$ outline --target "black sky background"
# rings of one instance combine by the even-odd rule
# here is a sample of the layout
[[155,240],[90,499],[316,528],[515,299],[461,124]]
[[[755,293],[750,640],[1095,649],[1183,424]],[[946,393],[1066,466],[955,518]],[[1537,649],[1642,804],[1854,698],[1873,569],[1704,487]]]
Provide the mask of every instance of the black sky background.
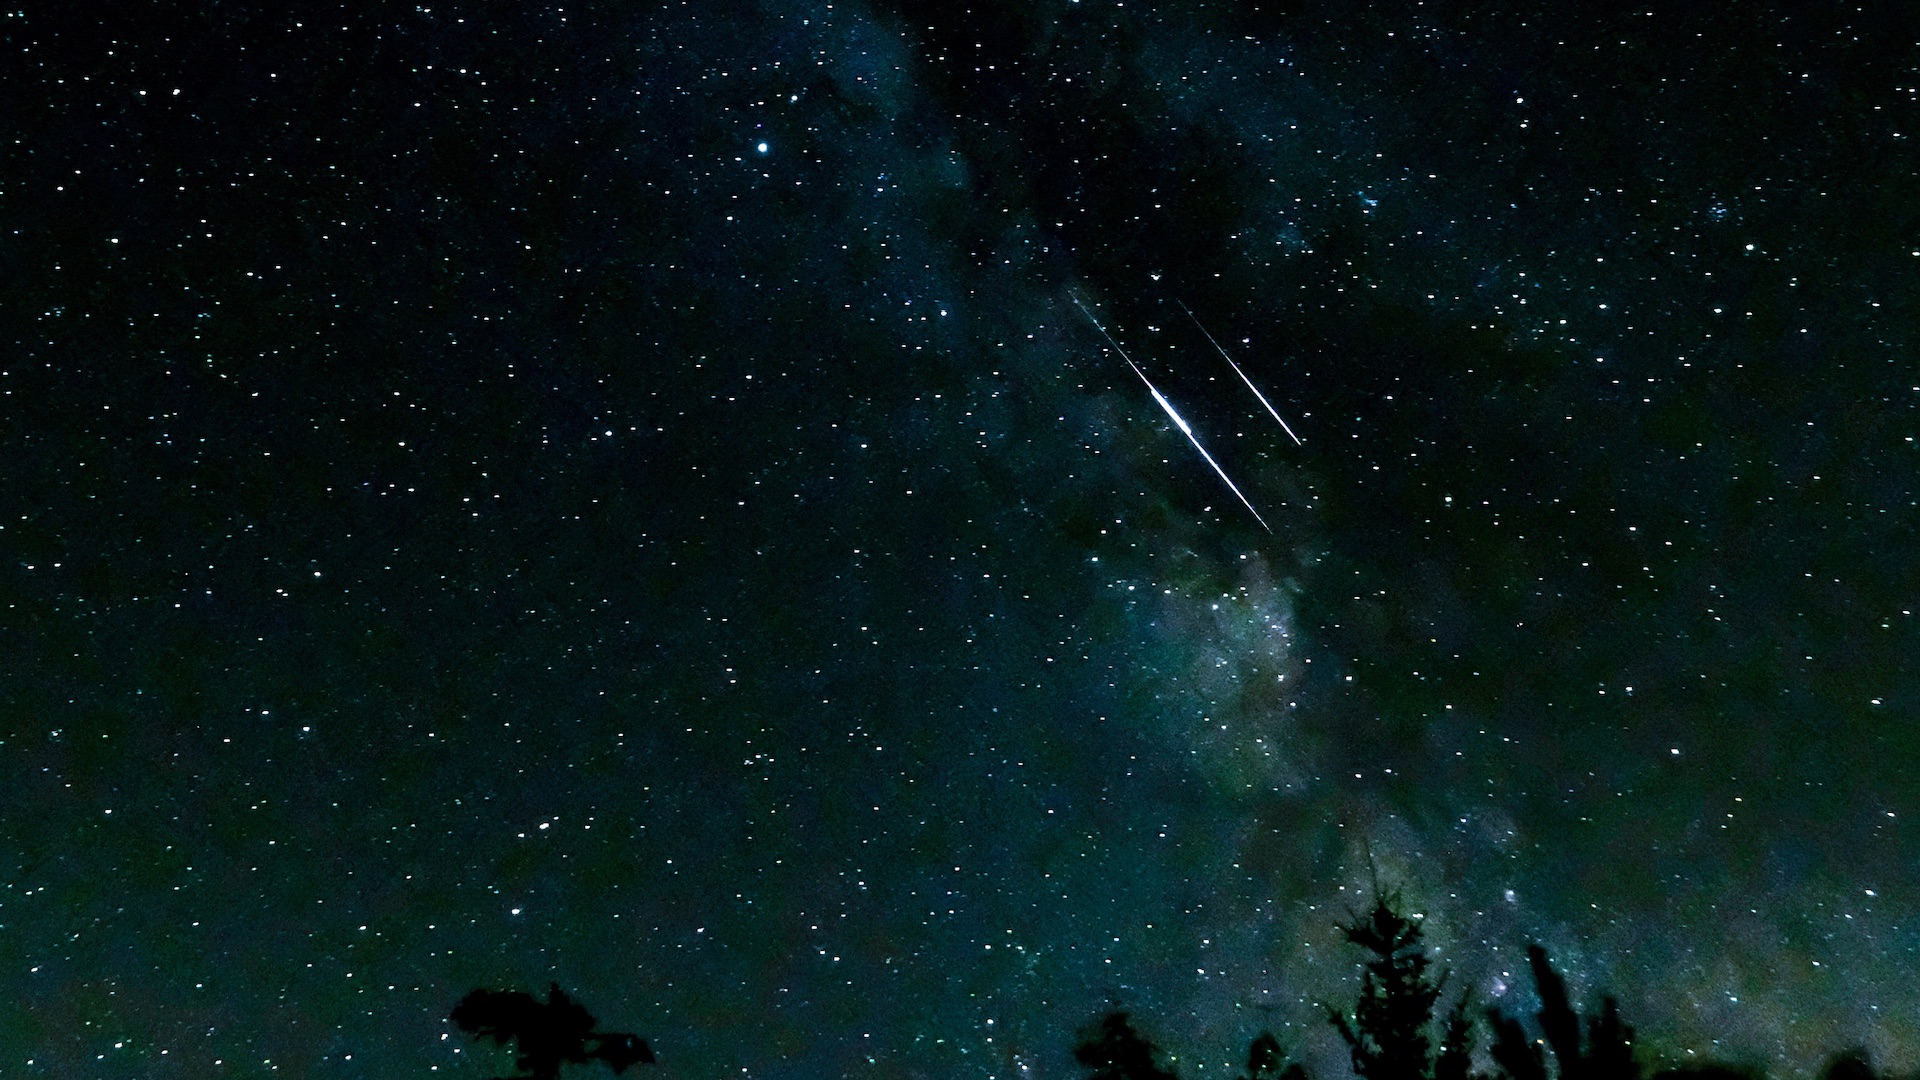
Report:
[[[1520,948],[1544,940],[1582,993],[1618,992],[1650,1055],[1764,1061],[1791,1075],[1856,1042],[1902,1068],[1914,1064],[1913,522],[1916,46],[1904,6],[1752,4],[1602,10],[1460,4],[834,4],[686,5],[21,6],[1,18],[0,266],[5,266],[0,455],[0,1031],[8,1075],[487,1075],[443,1017],[467,989],[563,982],[612,1027],[647,1034],[671,1075],[1072,1075],[1071,1029],[1112,1003],[1133,1008],[1200,1075],[1267,1023],[1344,1076],[1316,1002],[1350,993],[1353,961],[1332,930],[1376,862],[1424,912],[1459,985],[1525,1009]],[[1112,330],[1274,527],[1263,531],[1171,425],[1074,301]],[[1286,439],[1178,305],[1185,303],[1306,440]]]

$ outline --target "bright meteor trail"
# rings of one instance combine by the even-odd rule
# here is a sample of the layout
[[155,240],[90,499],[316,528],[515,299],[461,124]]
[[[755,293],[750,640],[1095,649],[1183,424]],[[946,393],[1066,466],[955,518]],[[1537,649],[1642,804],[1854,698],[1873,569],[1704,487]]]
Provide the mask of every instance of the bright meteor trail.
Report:
[[1271,528],[1228,476],[1224,470],[1209,454],[1194,435],[1191,429],[1159,391],[1149,382],[1139,368],[1129,360],[1129,364],[1148,386],[1151,394],[1186,436],[1195,448],[1267,532],[1272,533]]
[[1296,444],[1304,445],[1286,422],[1244,372],[1184,303],[1175,299],[1178,303],[1221,355],[1233,368],[1250,390]]
[[1199,441],[1188,424],[1177,412],[1171,404],[1151,382],[1140,368],[1075,295],[1072,300],[1147,387],[1151,395],[1193,445],[1197,451],[1266,531],[1273,533],[1272,529],[1221,467]]

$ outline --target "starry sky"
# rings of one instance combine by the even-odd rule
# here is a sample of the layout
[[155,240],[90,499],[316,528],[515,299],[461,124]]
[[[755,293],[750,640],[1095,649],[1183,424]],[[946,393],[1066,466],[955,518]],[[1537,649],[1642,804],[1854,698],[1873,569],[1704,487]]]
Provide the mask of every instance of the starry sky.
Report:
[[1073,1029],[1123,1006],[1195,1076],[1217,1075],[1268,1025],[1326,1078],[1349,1075],[1319,1003],[1352,998],[1357,958],[1334,929],[1379,877],[1401,887],[1455,981],[1489,1003],[1531,1009],[1523,947],[1545,943],[1583,999],[1615,992],[1650,1061],[1736,1060],[1799,1076],[1851,1044],[1898,1068],[1920,1065],[1918,620],[1920,12],[1893,1],[1544,6],[1444,0],[1001,0],[125,5],[112,14],[34,0],[0,20],[0,1073],[42,1077],[495,1076],[509,1065],[444,1019],[468,989],[567,987],[611,1028],[645,1034],[670,1077],[1070,1077]]

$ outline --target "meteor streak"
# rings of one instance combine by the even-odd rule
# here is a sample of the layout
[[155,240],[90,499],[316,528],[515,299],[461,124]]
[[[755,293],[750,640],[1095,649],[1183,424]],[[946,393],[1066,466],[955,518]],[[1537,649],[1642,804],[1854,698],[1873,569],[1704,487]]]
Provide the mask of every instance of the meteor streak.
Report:
[[[1163,395],[1148,382],[1148,387],[1152,396],[1186,436],[1199,453],[1266,531],[1273,531],[1224,470],[1206,450],[1193,433],[1190,427],[1179,415]],[[1134,370],[1146,382],[1144,374],[1135,365]]]
[[1188,424],[1107,331],[1075,295],[1073,301],[1146,386],[1153,398],[1173,421],[1199,453],[1254,518],[1271,534],[1273,530],[1234,483],[1225,471],[1201,444]]
[[1304,445],[1286,422],[1244,372],[1184,303],[1176,299],[1176,301],[1219,353],[1233,368],[1242,380],[1275,420],[1297,445]]

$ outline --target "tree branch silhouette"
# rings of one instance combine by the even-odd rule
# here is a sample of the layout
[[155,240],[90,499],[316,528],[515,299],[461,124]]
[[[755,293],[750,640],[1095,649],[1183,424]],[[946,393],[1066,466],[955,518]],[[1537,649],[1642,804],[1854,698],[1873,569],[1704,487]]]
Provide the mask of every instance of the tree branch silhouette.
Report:
[[497,1045],[516,1044],[516,1066],[521,1075],[498,1080],[557,1080],[561,1065],[603,1061],[619,1075],[632,1065],[656,1063],[647,1041],[629,1033],[594,1032],[597,1020],[553,983],[544,1004],[525,992],[475,989],[454,1008],[449,1018],[463,1031],[477,1039],[491,1038]]

